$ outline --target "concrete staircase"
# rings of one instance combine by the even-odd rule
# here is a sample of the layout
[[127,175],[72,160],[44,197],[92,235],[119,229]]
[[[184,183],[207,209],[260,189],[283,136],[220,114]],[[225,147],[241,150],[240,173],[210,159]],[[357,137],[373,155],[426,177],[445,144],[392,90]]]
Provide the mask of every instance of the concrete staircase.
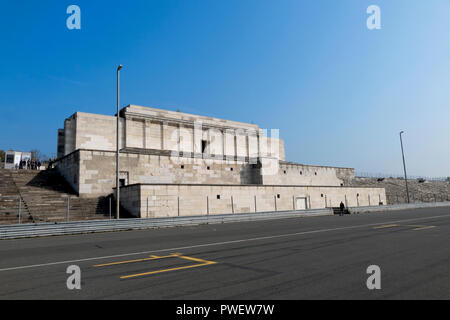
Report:
[[[61,222],[67,220],[67,199],[70,195],[69,212],[69,217],[70,221],[74,221],[109,218],[109,206],[108,199],[104,197],[88,199],[84,198],[79,198],[71,188],[59,174],[54,169],[42,171],[20,170],[0,170],[0,194],[7,195],[16,200],[12,203],[9,201],[3,201],[0,197],[0,224],[11,223],[17,223],[17,209],[19,196],[23,199],[22,214],[22,222]],[[6,213],[1,214],[2,210]]]
[[[11,224],[18,223],[18,215],[19,199],[20,195],[18,190],[13,180],[9,170],[0,169],[0,224]],[[30,215],[22,200],[21,199],[22,213],[22,217],[21,219],[23,223],[32,222],[32,219],[29,219]]]

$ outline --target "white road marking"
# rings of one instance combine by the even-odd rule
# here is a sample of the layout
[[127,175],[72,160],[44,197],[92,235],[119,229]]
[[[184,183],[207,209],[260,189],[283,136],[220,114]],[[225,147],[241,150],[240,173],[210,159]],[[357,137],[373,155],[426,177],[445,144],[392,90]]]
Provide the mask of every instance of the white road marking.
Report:
[[417,218],[389,221],[361,225],[324,229],[277,235],[252,238],[210,243],[188,246],[172,248],[145,251],[139,252],[120,254],[113,255],[72,260],[53,262],[38,264],[13,267],[0,269],[0,272],[16,270],[33,268],[57,265],[90,261],[95,260],[99,260],[122,257],[136,255],[141,255],[145,254],[169,251],[178,251],[188,249],[231,244],[254,241],[264,240],[295,236],[311,234],[345,230],[375,226],[380,225],[404,222],[427,220],[427,219],[448,218],[450,217],[450,215],[439,215],[436,216]]

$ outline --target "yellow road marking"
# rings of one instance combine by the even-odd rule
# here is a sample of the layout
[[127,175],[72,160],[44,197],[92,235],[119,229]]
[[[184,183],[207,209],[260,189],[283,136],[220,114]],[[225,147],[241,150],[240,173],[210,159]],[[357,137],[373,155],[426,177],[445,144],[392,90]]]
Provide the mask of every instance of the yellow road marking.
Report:
[[165,256],[160,256],[152,255],[148,258],[136,259],[134,260],[120,261],[108,263],[96,265],[93,267],[100,267],[116,265],[132,263],[146,261],[161,259],[166,258],[171,258],[175,257],[191,261],[200,262],[197,264],[179,267],[164,269],[153,271],[143,273],[121,276],[120,279],[124,279],[160,273],[179,270],[192,268],[205,266],[218,263],[217,262],[186,256],[184,256],[180,253],[175,253]]
[[399,225],[397,224],[389,224],[391,225],[387,225],[377,226],[372,229],[378,229],[387,228],[396,227]]
[[207,262],[199,264],[173,268],[159,270],[148,272],[138,274],[134,274],[125,276],[121,276],[120,279],[125,279],[142,276],[155,274],[160,273],[173,271],[191,268],[200,267],[213,264],[215,264],[218,262],[211,261],[207,261]]
[[395,227],[410,227],[415,228],[412,230],[416,231],[419,230],[423,230],[433,228],[436,226],[417,225],[407,225],[391,224],[387,224],[389,225],[385,225],[373,227],[373,229],[379,229]]
[[423,230],[433,228],[436,226],[423,226],[421,227],[420,227],[413,229],[414,231]]
[[139,262],[153,260],[167,258],[180,256],[177,254],[170,254],[172,255],[162,256],[157,256],[153,255],[149,257],[151,258],[146,258],[131,260],[114,262],[96,265],[93,266],[95,267],[100,267],[116,265],[123,264]]
[[203,263],[209,263],[213,261],[209,261],[197,258],[185,256],[180,255],[180,256],[177,257],[184,259],[198,262]]

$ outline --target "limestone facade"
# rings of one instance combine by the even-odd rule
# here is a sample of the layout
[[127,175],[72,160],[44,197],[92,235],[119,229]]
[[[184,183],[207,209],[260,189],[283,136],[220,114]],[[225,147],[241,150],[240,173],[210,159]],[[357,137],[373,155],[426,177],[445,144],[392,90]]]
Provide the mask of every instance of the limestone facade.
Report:
[[386,204],[386,195],[383,188],[374,188],[330,187],[306,186],[279,186],[257,185],[205,185],[193,184],[189,185],[159,184],[137,184],[121,188],[121,196],[125,196],[122,205],[135,216],[144,218],[217,214],[242,213],[312,209],[331,207],[339,207],[341,201],[348,206],[373,206],[381,203]]
[[[253,212],[255,196],[258,210],[272,211],[274,203],[278,200],[279,210],[288,210],[305,202],[304,208],[322,208],[329,202],[329,206],[334,206],[344,200],[350,205],[364,205],[370,198],[374,199],[371,204],[386,203],[384,189],[347,188],[344,182],[354,177],[354,169],[305,165],[285,161],[284,141],[278,137],[278,130],[262,130],[258,125],[131,105],[122,109],[119,114],[119,135],[121,194],[122,205],[137,216],[142,216],[142,205],[147,206],[147,197],[157,197],[149,214],[155,216],[173,216],[180,200],[183,205],[183,214],[190,215],[205,211],[206,200],[211,201],[210,214],[229,212],[230,208],[236,212]],[[65,120],[63,129],[58,129],[58,157],[56,168],[82,197],[97,197],[112,194],[115,186],[116,117],[78,112]],[[236,205],[231,207],[231,196]],[[177,204],[174,208],[174,198]]]
[[[203,184],[258,185],[291,185],[314,186],[343,186],[345,178],[353,177],[353,169],[337,168],[280,163],[277,171],[273,174],[264,174],[264,170],[257,164],[249,163],[248,159],[225,159],[220,160],[207,157],[175,157],[169,154],[158,154],[146,153],[141,150],[128,150],[120,153],[120,175],[125,185],[142,183]],[[115,186],[115,152],[80,149],[58,160],[57,165],[58,170],[81,196],[88,197],[104,196],[110,194]]]
[[[284,142],[276,137],[267,137],[267,133],[256,125],[225,120],[157,109],[129,105],[120,111],[120,149],[137,149],[181,152],[187,154],[207,154],[213,157],[225,156],[231,158],[235,157],[242,158],[273,157],[284,161]],[[66,155],[78,149],[88,149],[106,151],[116,151],[116,117],[78,112],[65,120],[64,129],[58,130],[58,146],[65,146],[58,148],[58,158]]]

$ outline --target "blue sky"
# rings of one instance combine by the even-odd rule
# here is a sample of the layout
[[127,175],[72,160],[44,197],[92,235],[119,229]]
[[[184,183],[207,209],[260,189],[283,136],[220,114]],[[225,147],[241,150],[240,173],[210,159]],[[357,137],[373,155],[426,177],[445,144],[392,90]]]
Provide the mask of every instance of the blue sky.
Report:
[[[65,118],[78,111],[113,115],[115,106],[115,70],[119,63],[124,65],[121,75],[121,103],[157,107],[257,124],[264,128],[278,128],[285,143],[287,160],[310,164],[352,167],[365,172],[402,173],[402,165],[398,131],[405,130],[404,140],[408,171],[412,175],[450,176],[450,42],[447,37],[450,26],[450,2],[446,0],[420,1],[394,0],[310,0],[234,0],[96,1],[2,1],[0,17],[1,42],[0,59],[0,149],[30,150],[36,148],[49,155],[56,153],[56,135]],[[376,3],[381,9],[382,30],[368,30],[366,7]],[[71,3],[81,7],[81,30],[68,30],[66,9]]]

